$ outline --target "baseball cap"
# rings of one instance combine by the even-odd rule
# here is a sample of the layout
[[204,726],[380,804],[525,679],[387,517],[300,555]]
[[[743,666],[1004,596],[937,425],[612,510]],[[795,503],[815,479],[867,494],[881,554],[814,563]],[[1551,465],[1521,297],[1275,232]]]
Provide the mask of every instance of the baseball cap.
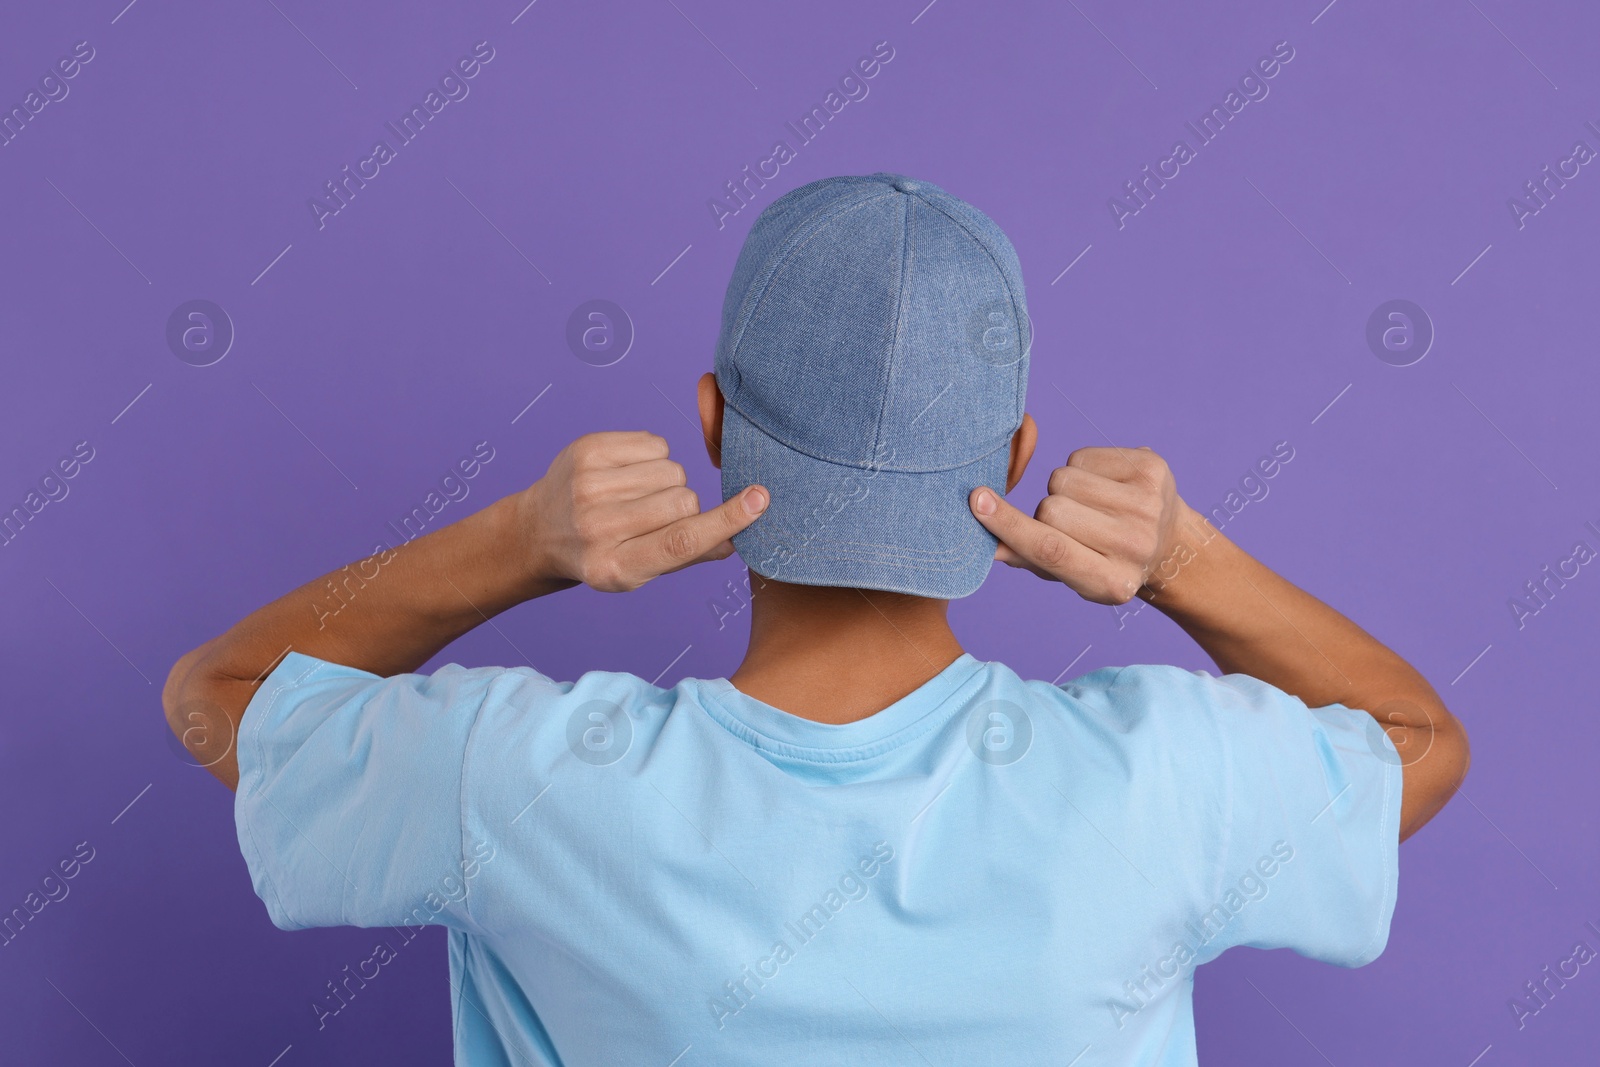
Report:
[[930,183],[891,173],[827,178],[786,193],[759,215],[744,243],[726,293],[714,372],[725,402],[721,449],[724,500],[756,482],[770,489],[770,504],[761,519],[732,539],[745,564],[764,577],[798,584],[876,589],[944,599],[966,597],[983,584],[998,542],[969,512],[969,493],[981,484],[1004,496],[1010,439],[1022,422],[1031,336],[1018,260],[1010,241],[988,216]]

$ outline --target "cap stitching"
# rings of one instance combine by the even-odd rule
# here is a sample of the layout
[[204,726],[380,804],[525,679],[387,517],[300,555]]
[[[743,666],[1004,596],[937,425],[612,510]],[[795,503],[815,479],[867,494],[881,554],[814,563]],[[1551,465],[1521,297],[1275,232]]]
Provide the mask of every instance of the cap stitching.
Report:
[[[726,342],[728,351],[727,366],[736,379],[732,392],[724,391],[724,401],[738,409],[738,394],[744,390],[744,376],[736,361],[736,353],[758,306],[775,277],[791,256],[812,239],[827,222],[884,197],[871,197],[818,213],[804,220],[783,242],[769,263],[756,272],[756,276],[742,297]],[[810,185],[791,190],[769,206],[769,211],[783,201],[797,196],[808,189]],[[814,228],[802,237],[801,231],[806,224]],[[723,344],[718,342],[719,363]]]
[[[914,221],[909,193],[903,204],[902,219],[903,232],[901,257],[898,266],[896,304],[894,327],[884,373],[884,383],[874,436],[873,456],[879,456],[884,446],[884,427],[891,391],[888,387],[894,379],[895,367],[900,355],[899,341],[907,306],[908,278],[914,265]],[[904,191],[890,183],[899,193]]]
[[[791,235],[758,280],[747,292],[735,320],[736,325],[729,343],[729,366],[738,376],[738,387],[733,396],[725,396],[725,403],[733,408],[758,432],[798,453],[820,461],[852,469],[878,469],[900,471],[904,473],[934,473],[956,469],[978,462],[1000,447],[1008,447],[1016,426],[993,448],[968,461],[932,470],[915,470],[878,466],[873,462],[858,464],[816,455],[759,425],[740,404],[740,395],[744,390],[744,374],[737,368],[735,355],[760,303],[783,268],[812,240],[819,235],[824,225],[845,214],[898,194],[915,198],[948,218],[983,249],[1007,291],[1014,317],[1020,322],[1026,318],[1006,271],[985,239],[963,221],[924,195],[925,187],[921,185],[915,192],[900,191],[890,183],[878,183],[869,176],[861,179],[862,184],[887,184],[891,192],[873,196],[813,217],[809,233]],[[893,360],[897,345],[905,297],[904,270],[910,244],[910,223],[902,252],[902,275],[891,355]],[[1024,376],[1019,372],[1017,380],[1018,427],[1025,402],[1026,389]],[[873,455],[878,456],[881,443],[884,409],[880,408]],[[1029,326],[1029,346],[1031,350],[1032,330]],[[883,402],[886,407],[888,401],[887,390]]]
[[726,397],[725,404],[732,407],[752,430],[794,452],[816,461],[851,470],[875,470],[898,474],[929,474],[942,473],[975,465],[1003,448],[1009,449],[1011,442],[1011,434],[985,452],[971,459],[947,467],[910,469],[877,465],[872,462],[858,464],[817,455],[769,431],[756,423],[754,419]]
[[864,542],[844,539],[830,538],[828,543],[832,545],[851,546],[870,549],[886,548],[904,556],[923,555],[932,560],[944,559],[965,553],[960,548],[938,551],[915,549],[882,542]]
[[[933,209],[938,211],[969,235],[984,251],[999,274],[1011,301],[1014,318],[1020,323],[1028,322],[1028,346],[1023,353],[1023,359],[1027,359],[1031,352],[1032,338],[1031,320],[1019,305],[1016,293],[1004,268],[985,239],[962,220],[933,201],[922,197],[919,192],[907,194],[916,196]],[[1017,376],[1018,384],[1017,405],[1019,409],[1018,422],[1019,428],[1026,395],[1024,375],[1020,372]]]
[[824,225],[843,215],[890,197],[893,193],[868,197],[843,207],[812,217],[810,232],[794,234],[785,239],[784,246],[772,257],[773,261],[747,292],[736,319],[736,327],[729,344],[730,351],[729,358],[732,362],[757,308],[779,272],[786,266],[792,257],[819,235]]

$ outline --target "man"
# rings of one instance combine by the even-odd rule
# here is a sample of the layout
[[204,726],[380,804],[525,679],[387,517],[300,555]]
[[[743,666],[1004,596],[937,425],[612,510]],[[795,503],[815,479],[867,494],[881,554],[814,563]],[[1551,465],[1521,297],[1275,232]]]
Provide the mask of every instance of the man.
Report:
[[[1396,897],[1397,844],[1440,810],[1467,771],[1467,738],[1428,683],[1394,652],[1242,552],[1181,501],[1167,465],[1150,449],[1080,448],[1055,472],[1032,517],[1004,501],[1033,455],[1037,428],[1023,411],[1030,335],[1016,253],[988,217],[932,185],[881,173],[816,182],[778,199],[753,226],[728,289],[714,371],[699,381],[699,413],[726,500],[703,513],[662,437],[642,432],[593,433],[567,446],[534,485],[400,549],[325,628],[325,592],[372,571],[338,571],[268,605],[176,663],[163,695],[169,723],[236,795],[237,833],[257,891],[278,927],[446,925],[458,1064],[1194,1064],[1193,970],[1231,946],[1290,947],[1309,957],[1359,967],[1383,951]],[[413,671],[463,633],[516,604],[580,584],[617,592],[736,549],[752,572],[751,645],[734,676],[660,688],[631,675],[597,672],[559,683],[528,667]],[[968,656],[947,623],[948,600],[975,592],[994,560],[1029,569],[1099,604],[1144,597],[1190,633],[1226,676],[1152,665],[1100,670],[1058,688]]]

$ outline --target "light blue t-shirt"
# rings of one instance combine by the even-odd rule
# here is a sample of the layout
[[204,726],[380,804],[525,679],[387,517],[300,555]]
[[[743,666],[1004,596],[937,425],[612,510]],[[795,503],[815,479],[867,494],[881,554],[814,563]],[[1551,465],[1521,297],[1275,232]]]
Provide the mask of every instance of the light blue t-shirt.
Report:
[[[291,652],[250,702],[239,737],[238,837],[256,889],[278,928],[447,926],[456,1063],[478,1065],[951,1064],[1195,1065],[1192,971],[1231,946],[1287,947],[1313,959],[1360,967],[1384,949],[1395,900],[1401,769],[1393,746],[1368,715],[1337,705],[1317,710],[1256,679],[1152,666],[1101,669],[1062,686],[1022,680],[1007,667],[963,655],[913,694],[865,720],[836,726],[798,718],[744,696],[725,680],[685,680],[665,690],[629,674],[594,672],[561,684],[529,668],[446,668],[386,678]],[[384,930],[363,970],[371,978],[404,946],[405,929]]]

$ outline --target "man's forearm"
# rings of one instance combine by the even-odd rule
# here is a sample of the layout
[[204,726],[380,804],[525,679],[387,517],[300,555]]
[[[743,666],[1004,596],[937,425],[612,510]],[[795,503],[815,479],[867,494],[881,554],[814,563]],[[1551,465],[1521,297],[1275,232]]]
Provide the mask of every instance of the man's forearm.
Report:
[[168,723],[197,761],[233,788],[239,776],[233,743],[249,700],[274,665],[290,650],[386,676],[413,671],[465,632],[518,603],[581,583],[603,591],[630,591],[660,575],[734,553],[731,538],[760,518],[770,499],[764,487],[751,486],[704,512],[662,437],[640,430],[583,435],[558,453],[543,477],[526,489],[396,551],[363,560],[319,578],[255,612],[223,634],[179,659],[162,694]]
[[237,769],[232,744],[245,708],[270,669],[290,650],[386,676],[413,671],[461,635],[517,603],[575,584],[541,578],[526,557],[526,540],[519,529],[514,498],[508,497],[443,529],[325,575],[258,609],[221,635],[182,658],[172,670],[162,697],[170,723],[205,765],[231,786],[237,782]]
[[1412,667],[1346,617],[1274,573],[1228,539],[1186,504],[1178,525],[1180,535],[1169,561],[1155,568],[1140,596],[1168,615],[1204,649],[1223,671],[1249,674],[1297,696],[1313,707],[1336,703],[1367,709],[1396,696],[1423,694],[1437,704],[1432,688]]
[[217,673],[249,680],[280,657],[287,648],[385,676],[415,670],[449,643],[489,618],[526,600],[571,584],[540,581],[523,557],[512,498],[505,498],[451,525],[389,551],[326,574],[254,612],[228,631],[207,657],[207,666]]
[[1443,806],[1465,773],[1468,756],[1464,732],[1427,680],[1403,659],[1343,615],[1278,575],[1227,539],[1197,513],[1184,504],[1175,547],[1139,595],[1171,618],[1203,648],[1223,672],[1244,673],[1273,685],[1315,707],[1338,703],[1368,712],[1384,726],[1406,766],[1406,803],[1402,818],[1402,837],[1417,828]]

